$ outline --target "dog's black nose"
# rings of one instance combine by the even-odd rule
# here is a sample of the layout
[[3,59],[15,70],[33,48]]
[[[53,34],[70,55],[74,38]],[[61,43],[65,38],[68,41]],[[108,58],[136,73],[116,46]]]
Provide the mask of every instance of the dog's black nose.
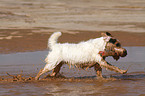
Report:
[[127,54],[127,50],[125,48],[123,51],[123,55],[120,57],[125,57]]

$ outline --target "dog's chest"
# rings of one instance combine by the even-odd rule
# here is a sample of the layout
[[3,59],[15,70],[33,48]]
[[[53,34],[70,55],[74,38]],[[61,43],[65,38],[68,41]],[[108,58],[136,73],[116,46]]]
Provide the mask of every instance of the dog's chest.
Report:
[[78,68],[84,68],[82,69],[87,68],[91,68],[92,67],[97,63],[93,61],[92,62],[88,62],[80,63],[76,63],[72,64],[68,62],[64,62],[64,64],[66,64],[71,67],[72,66],[74,66]]

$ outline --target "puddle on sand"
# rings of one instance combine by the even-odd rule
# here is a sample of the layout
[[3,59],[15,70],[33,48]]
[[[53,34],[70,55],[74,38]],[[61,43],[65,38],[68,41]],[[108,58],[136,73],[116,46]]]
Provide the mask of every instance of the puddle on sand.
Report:
[[32,73],[34,72],[39,68],[45,65],[43,61],[48,52],[46,51],[39,51],[35,52],[27,52],[19,53],[5,54],[1,54],[0,57],[0,75],[4,75],[7,72],[14,74],[19,74],[19,72],[28,73]]
[[[120,96],[125,95],[138,96],[136,95],[144,96],[145,94],[145,86],[144,88],[145,82],[145,58],[144,60],[145,54],[145,47],[125,47],[128,51],[128,55],[124,58],[122,58],[118,61],[117,62],[112,59],[112,56],[111,58],[107,58],[107,61],[112,63],[114,65],[122,69],[126,69],[129,68],[128,73],[124,75],[119,74],[114,72],[103,69],[103,75],[108,77],[111,75],[114,77],[119,79],[120,80],[111,81],[107,81],[107,82],[95,80],[92,82],[84,82],[84,79],[88,80],[89,78],[92,79],[95,77],[95,73],[92,67],[91,69],[90,69],[86,71],[84,70],[79,70],[75,68],[69,69],[68,66],[64,65],[61,70],[61,72],[64,76],[68,77],[83,78],[83,80],[79,82],[73,82],[67,81],[63,82],[58,80],[50,80],[47,82],[41,82],[13,83],[3,84],[2,82],[0,85],[0,94],[3,95],[55,95],[76,95],[74,96],[81,95],[87,95],[98,96],[102,95],[113,96]],[[7,72],[13,75],[20,74],[26,75],[34,77],[39,70],[45,66],[45,64],[43,61],[47,55],[48,51],[39,51],[35,52],[27,52],[21,53],[5,54],[1,54],[0,57],[0,76],[6,75],[6,71]]]

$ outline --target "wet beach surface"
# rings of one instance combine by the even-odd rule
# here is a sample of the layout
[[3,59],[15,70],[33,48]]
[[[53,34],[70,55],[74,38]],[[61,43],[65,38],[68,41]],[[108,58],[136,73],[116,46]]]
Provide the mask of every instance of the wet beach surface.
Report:
[[[0,29],[0,53],[4,54],[7,53],[25,52],[30,51],[36,51],[46,50],[47,48],[47,43],[49,36],[55,31],[50,31],[49,29],[45,28],[38,28],[34,29]],[[100,37],[102,32],[106,32],[104,31],[89,31],[71,30],[67,30],[69,31],[65,31],[61,32],[63,33],[61,37],[58,40],[58,42],[62,43],[66,42],[73,43],[77,43],[81,41],[85,41],[90,39]],[[109,32],[117,39],[121,42],[122,46],[145,46],[145,33],[132,33],[117,31],[119,32],[113,31],[107,31]],[[47,31],[45,32],[41,31],[43,30]]]
[[[145,53],[145,1],[143,0],[76,0],[35,0],[35,2],[32,0],[0,0],[0,96],[7,96],[9,95],[14,96],[29,96],[27,95],[34,96],[145,96]],[[120,40],[121,44],[128,50],[128,55],[116,62],[111,58],[107,58],[107,61],[118,67],[122,69],[128,69],[128,73],[124,75],[107,70],[103,69],[103,76],[107,78],[104,80],[96,80],[95,72],[93,68],[86,70],[78,69],[73,66],[70,70],[68,65],[64,65],[61,70],[61,74],[68,78],[52,78],[42,79],[39,81],[35,81],[34,78],[41,68],[45,66],[44,60],[48,52],[47,47],[47,43],[48,37],[55,31],[62,31],[63,35],[59,39],[59,43],[68,42],[75,43],[92,38],[101,37],[100,33],[108,31],[116,38]],[[45,73],[41,78],[46,75]]]
[[[35,77],[39,70],[44,67],[45,63],[43,61],[46,56],[48,52],[48,50],[43,51],[29,52],[23,52],[7,54],[1,54],[0,57],[1,64],[0,65],[0,75],[2,79],[1,78],[0,85],[1,95],[43,95],[68,95],[68,96],[73,94],[74,95],[78,96],[83,95],[88,96],[92,95],[93,96],[99,96],[103,95],[112,96],[119,96],[126,95],[137,96],[135,95],[144,96],[145,94],[145,85],[144,87],[145,81],[145,64],[145,59],[144,61],[145,53],[145,47],[125,47],[128,51],[128,56],[124,58],[122,58],[118,61],[114,61],[111,57],[107,58],[107,61],[111,62],[114,65],[122,69],[128,69],[128,73],[124,75],[107,70],[103,69],[103,76],[107,78],[104,80],[97,80],[93,68],[87,69],[89,70],[78,69],[73,66],[72,65],[71,69],[66,65],[62,66],[61,72],[60,73],[68,78],[52,78],[42,79],[39,81],[35,81],[33,77]],[[30,78],[29,80],[23,81],[17,81],[12,79],[13,77],[7,75],[6,72],[12,75],[17,76],[18,74],[22,75],[23,78]],[[42,78],[46,75],[48,74],[48,73],[40,77]],[[6,80],[1,80],[4,79]]]

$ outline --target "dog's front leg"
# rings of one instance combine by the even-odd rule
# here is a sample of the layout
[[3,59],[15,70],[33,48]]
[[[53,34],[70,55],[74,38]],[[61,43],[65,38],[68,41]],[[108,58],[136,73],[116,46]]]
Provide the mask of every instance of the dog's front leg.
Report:
[[101,67],[104,67],[112,71],[113,71],[123,74],[127,73],[127,70],[125,70],[119,69],[119,68],[112,65],[107,62],[103,59],[103,61],[102,59],[99,63]]
[[94,68],[96,72],[97,77],[98,79],[103,78],[102,73],[102,68],[101,67],[97,62],[94,67]]

